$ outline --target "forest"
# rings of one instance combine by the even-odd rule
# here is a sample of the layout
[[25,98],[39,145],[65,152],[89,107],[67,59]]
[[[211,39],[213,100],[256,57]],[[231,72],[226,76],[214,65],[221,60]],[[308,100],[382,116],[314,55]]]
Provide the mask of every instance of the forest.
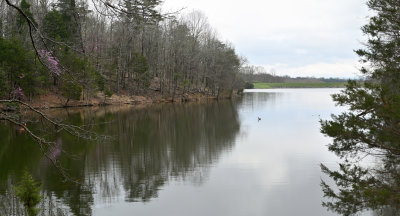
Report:
[[242,88],[243,84],[238,74],[246,60],[237,54],[234,47],[228,42],[221,41],[203,13],[196,11],[184,11],[180,10],[167,13],[162,12],[162,0],[125,0],[113,2],[98,0],[91,1],[79,0],[58,0],[54,1],[42,0],[25,0],[14,2],[6,0],[0,2],[0,98],[32,101],[39,96],[52,93],[62,98],[66,107],[71,100],[89,101],[92,97],[108,98],[114,94],[127,96],[156,94],[176,100],[190,94],[200,94],[218,98],[223,95],[231,97],[234,91]]

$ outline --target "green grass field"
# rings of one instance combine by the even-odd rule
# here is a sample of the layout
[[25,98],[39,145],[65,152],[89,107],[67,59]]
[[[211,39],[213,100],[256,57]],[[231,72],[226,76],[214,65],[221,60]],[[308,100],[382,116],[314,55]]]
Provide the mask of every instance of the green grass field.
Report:
[[346,82],[341,82],[337,83],[254,83],[254,89],[261,89],[280,88],[336,88],[345,87]]

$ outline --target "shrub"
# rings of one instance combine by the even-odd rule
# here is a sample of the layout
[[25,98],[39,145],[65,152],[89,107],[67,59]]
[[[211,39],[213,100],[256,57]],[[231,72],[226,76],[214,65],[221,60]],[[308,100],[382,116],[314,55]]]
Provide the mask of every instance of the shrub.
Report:
[[247,82],[245,84],[245,89],[254,89],[254,84]]

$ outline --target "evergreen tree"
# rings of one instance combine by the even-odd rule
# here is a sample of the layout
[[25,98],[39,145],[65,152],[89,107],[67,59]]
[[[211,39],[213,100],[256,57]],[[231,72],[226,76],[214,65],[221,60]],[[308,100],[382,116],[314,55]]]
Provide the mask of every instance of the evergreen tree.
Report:
[[126,12],[122,14],[125,18],[125,22],[133,22],[139,25],[154,23],[158,23],[157,22],[162,20],[163,19],[162,15],[158,12],[156,8],[160,5],[162,1],[160,0],[124,0],[125,11]]
[[8,90],[10,91],[14,89],[21,88],[26,94],[33,95],[35,92],[35,84],[37,80],[38,76],[34,61],[35,59],[33,53],[25,48],[20,40],[14,38],[9,40],[0,37],[0,68],[2,75],[0,75],[5,77],[5,80],[1,81],[2,85],[9,85],[6,87],[0,87],[3,91]]
[[[30,10],[30,6],[31,6],[26,0],[22,0],[20,3],[20,8],[28,18],[32,21],[34,25],[38,25],[37,24],[35,20],[31,11]],[[18,27],[20,27],[24,25],[26,25],[26,21],[24,17],[23,16],[19,14],[18,16],[17,23]]]
[[[345,90],[333,96],[334,101],[339,105],[348,107],[348,111],[337,115],[333,115],[331,121],[321,121],[322,133],[333,138],[333,142],[329,145],[329,150],[335,153],[344,160],[338,171],[332,171],[322,164],[322,171],[330,176],[336,183],[337,189],[331,187],[326,183],[322,181],[323,194],[330,200],[323,203],[328,209],[344,215],[352,215],[364,210],[372,210],[380,212],[391,210],[395,212],[400,210],[400,88],[400,24],[399,20],[400,14],[400,2],[396,0],[369,0],[367,4],[376,14],[369,19],[368,24],[361,29],[368,38],[365,48],[356,51],[365,66],[360,70],[365,78],[365,83],[349,81]],[[366,156],[373,157],[379,162],[373,167],[364,167],[357,162]]]
[[149,74],[148,69],[147,59],[143,56],[139,54],[135,54],[133,59],[131,60],[130,65],[136,77],[136,81],[141,84],[144,88],[148,88],[150,84],[151,79]]
[[24,206],[28,214],[28,216],[35,216],[39,213],[39,209],[35,207],[39,204],[42,198],[40,194],[40,184],[33,179],[29,172],[25,170],[19,185],[14,188],[17,196],[20,199]]
[[68,42],[68,41],[71,37],[70,33],[67,29],[67,24],[64,20],[62,14],[58,11],[54,9],[53,10],[47,13],[44,19],[43,24],[43,29],[47,36],[51,38],[55,39],[58,41]]
[[65,26],[67,32],[70,37],[68,42],[76,41],[78,37],[79,33],[78,34],[79,28],[78,29],[79,21],[79,15],[77,5],[75,0],[59,0],[57,4],[57,7],[62,15],[63,22]]

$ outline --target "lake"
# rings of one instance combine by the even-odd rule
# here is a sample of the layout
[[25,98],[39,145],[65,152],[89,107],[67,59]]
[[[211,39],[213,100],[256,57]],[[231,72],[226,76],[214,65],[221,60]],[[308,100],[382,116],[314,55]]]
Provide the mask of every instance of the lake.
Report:
[[181,215],[200,216],[256,216],[275,215],[280,216],[305,215],[310,216],[337,215],[326,211],[321,205],[322,197],[320,181],[327,178],[321,173],[319,165],[323,163],[329,167],[335,167],[339,159],[326,149],[330,139],[320,133],[319,119],[329,119],[331,113],[338,113],[344,109],[335,106],[330,96],[341,89],[273,89],[269,90],[247,90],[242,98],[231,101],[200,103],[154,105],[148,108],[114,107],[61,110],[50,110],[52,116],[80,125],[92,125],[92,129],[100,134],[111,135],[106,139],[99,142],[83,140],[64,134],[46,134],[46,130],[37,131],[56,141],[56,147],[50,151],[50,156],[59,160],[70,176],[82,184],[63,181],[56,169],[41,153],[37,145],[7,124],[0,124],[0,215],[12,215],[21,211],[12,192],[12,187],[21,175],[23,169],[27,169],[41,182],[44,199],[41,205],[45,215],[116,215],[177,216]]

